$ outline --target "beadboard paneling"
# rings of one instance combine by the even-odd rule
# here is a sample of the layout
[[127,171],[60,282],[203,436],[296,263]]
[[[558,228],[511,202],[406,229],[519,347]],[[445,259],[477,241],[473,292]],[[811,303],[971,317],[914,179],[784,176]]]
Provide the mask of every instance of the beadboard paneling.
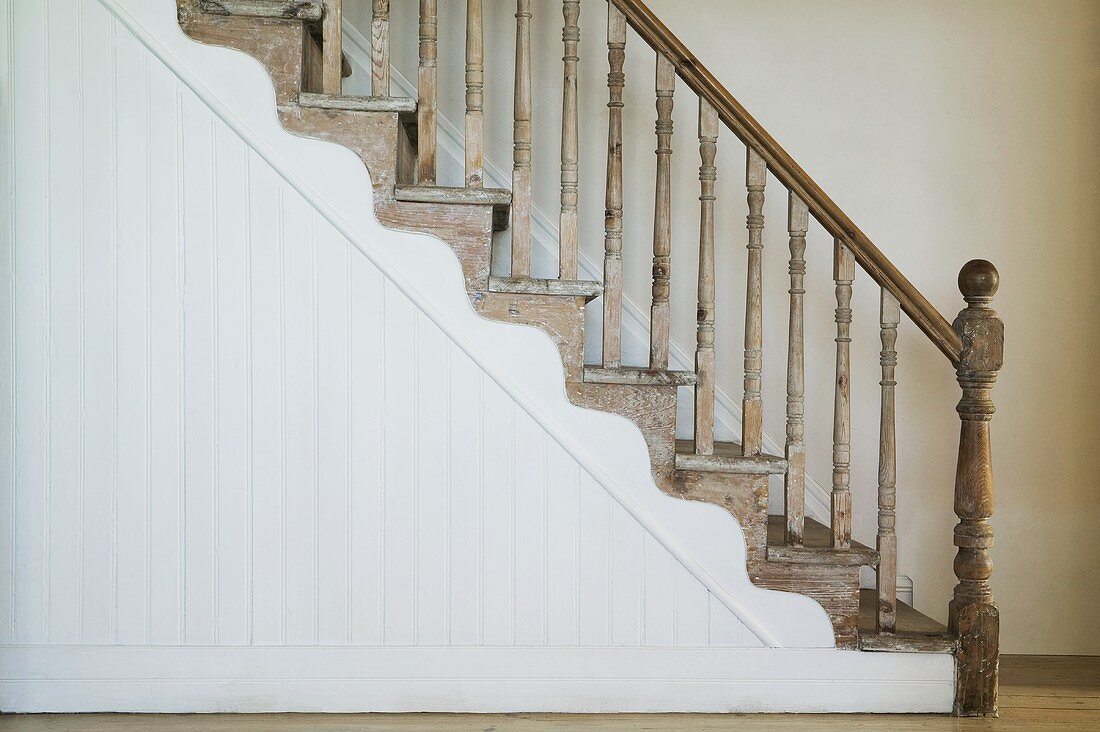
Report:
[[3,128],[2,178],[7,201],[3,214],[3,414],[0,566],[8,592],[0,594],[0,641],[7,644],[249,646],[762,646],[761,642],[462,349],[98,2],[2,0],[0,10],[5,38]]

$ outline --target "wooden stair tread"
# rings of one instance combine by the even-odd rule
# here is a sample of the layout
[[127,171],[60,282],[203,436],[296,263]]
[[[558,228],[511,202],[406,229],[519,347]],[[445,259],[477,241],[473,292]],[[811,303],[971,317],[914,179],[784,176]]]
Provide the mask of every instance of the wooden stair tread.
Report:
[[595,281],[529,278],[523,277],[518,278],[493,276],[489,278],[489,292],[520,294],[545,295],[568,297],[583,297],[587,302],[602,295],[602,283]]
[[437,204],[478,205],[489,205],[493,207],[493,231],[502,231],[507,230],[512,196],[510,190],[491,188],[475,188],[419,185],[399,185],[394,187],[394,196],[397,201],[405,202]]
[[881,634],[875,631],[878,597],[876,591],[871,589],[860,589],[859,633],[861,650],[870,651],[936,653],[953,653],[957,648],[957,641],[951,637],[947,628],[938,622],[901,602],[897,602],[896,632],[892,634],[885,633]]
[[654,369],[643,367],[630,367],[608,368],[586,365],[584,369],[584,381],[588,383],[637,385],[648,386],[692,386],[696,384],[697,378],[695,372]]
[[416,111],[416,100],[408,97],[376,97],[322,94],[302,92],[298,97],[298,104],[303,107],[325,109],[376,112],[411,113]]
[[313,22],[320,21],[323,17],[323,0],[201,0],[200,8],[203,12],[220,15],[309,21]]
[[434,203],[469,205],[480,205],[509,206],[511,202],[511,192],[505,189],[409,185],[395,186],[394,193],[396,200],[407,202]]
[[800,547],[788,546],[784,543],[786,524],[785,517],[781,515],[769,515],[767,529],[767,559],[771,561],[793,564],[807,564],[843,566],[878,566],[880,556],[876,550],[853,540],[849,549],[834,550],[831,545],[832,537],[830,528],[806,516],[803,535],[805,543]]
[[733,442],[715,442],[713,455],[695,455],[693,440],[676,440],[675,468],[681,470],[757,475],[784,474],[787,469],[787,461],[781,457],[764,454],[746,457],[742,453],[741,445]]

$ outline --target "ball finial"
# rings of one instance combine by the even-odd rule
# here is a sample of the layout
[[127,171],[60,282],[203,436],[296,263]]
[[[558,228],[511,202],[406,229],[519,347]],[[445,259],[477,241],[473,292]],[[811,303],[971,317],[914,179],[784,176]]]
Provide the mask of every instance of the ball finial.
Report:
[[991,301],[999,286],[999,273],[993,264],[985,260],[978,259],[967,262],[961,269],[958,280],[960,290],[967,302],[973,304],[985,304]]

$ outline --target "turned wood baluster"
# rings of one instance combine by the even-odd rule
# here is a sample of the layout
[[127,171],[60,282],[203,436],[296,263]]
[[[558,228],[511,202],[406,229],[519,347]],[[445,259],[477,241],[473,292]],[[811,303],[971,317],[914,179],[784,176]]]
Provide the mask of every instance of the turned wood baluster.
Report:
[[675,84],[675,68],[672,62],[662,54],[658,53],[656,71],[656,103],[657,119],[655,127],[657,140],[657,159],[653,247],[650,368],[663,369],[668,368],[669,346],[669,318],[671,219],[671,165],[673,125],[672,115]]
[[714,208],[717,171],[715,163],[717,149],[718,119],[716,109],[700,97],[698,132],[700,148],[700,234],[698,275],[697,342],[695,361],[697,380],[695,391],[694,445],[696,454],[712,454],[714,444],[715,357],[714,353],[715,305]]
[[995,410],[990,394],[1003,360],[1004,325],[989,304],[999,285],[999,275],[992,263],[974,259],[963,267],[959,276],[959,287],[969,307],[960,312],[953,325],[964,345],[955,366],[962,397],[957,407],[961,420],[960,444],[955,483],[954,510],[960,520],[954,531],[954,543],[958,549],[953,568],[958,579],[949,611],[949,628],[958,640],[955,714],[967,716],[996,716],[999,667],[999,611],[993,600],[989,581],[993,570],[989,550],[993,544],[993,530],[987,520],[993,515],[994,493],[989,425]]
[[836,301],[835,320],[837,327],[836,370],[832,458],[833,462],[831,508],[832,547],[836,549],[849,549],[851,541],[850,446],[850,337],[852,285],[855,275],[855,260],[853,254],[840,240],[836,240],[834,247],[834,279],[836,283]]
[[804,540],[805,490],[805,422],[805,370],[804,307],[806,263],[804,258],[809,220],[808,206],[793,192],[788,195],[788,208],[790,297],[788,338],[786,426],[785,456],[788,462],[788,470],[784,477],[784,497],[786,524],[786,544],[800,547]]
[[564,64],[561,161],[561,208],[559,224],[559,278],[566,280],[577,280],[578,235],[579,131],[578,106],[578,47],[580,38],[579,21],[580,0],[563,0],[563,22]]
[[896,578],[897,574],[896,497],[895,380],[895,369],[897,362],[896,341],[901,312],[898,300],[884,287],[881,291],[880,314],[880,335],[882,346],[880,354],[881,378],[881,403],[878,478],[878,530],[876,546],[880,556],[876,583],[878,596],[877,627],[880,632],[893,633],[896,627]]
[[763,213],[764,195],[767,173],[766,163],[756,151],[749,147],[747,157],[746,180],[748,192],[747,196],[749,212],[747,217],[748,249],[744,366],[744,384],[742,414],[742,449],[745,456],[761,454],[762,442],[762,411],[761,388],[762,356],[762,257],[764,220]]
[[342,91],[342,0],[327,0],[324,4],[324,11],[322,25],[322,92],[326,94],[339,95]]
[[372,69],[371,92],[373,96],[386,97],[390,96],[390,59],[389,36],[390,14],[390,0],[373,0],[372,11],[371,38]]
[[531,61],[531,0],[517,0],[516,25],[516,45],[514,99],[512,197],[511,277],[529,277],[531,270],[531,208],[532,110]]
[[436,127],[437,105],[437,0],[420,0],[418,91],[417,115],[418,119],[418,183],[422,185],[436,185]]
[[465,161],[465,187],[483,188],[484,136],[483,105],[484,64],[482,0],[467,0],[466,51],[466,70]]
[[621,364],[623,194],[622,175],[622,121],[626,35],[626,17],[614,4],[608,2],[608,33],[607,37],[609,69],[607,85],[609,89],[608,116],[609,121],[605,197],[605,236],[602,363],[605,368],[618,368]]

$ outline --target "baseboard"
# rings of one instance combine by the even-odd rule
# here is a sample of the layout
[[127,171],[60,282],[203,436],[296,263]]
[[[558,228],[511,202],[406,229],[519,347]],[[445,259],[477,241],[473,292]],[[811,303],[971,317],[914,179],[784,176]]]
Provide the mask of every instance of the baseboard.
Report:
[[5,712],[410,712],[414,711],[461,712],[949,712],[952,704],[954,671],[952,656],[823,650],[753,650],[710,648],[504,647],[130,647],[108,646],[0,646],[0,708]]

